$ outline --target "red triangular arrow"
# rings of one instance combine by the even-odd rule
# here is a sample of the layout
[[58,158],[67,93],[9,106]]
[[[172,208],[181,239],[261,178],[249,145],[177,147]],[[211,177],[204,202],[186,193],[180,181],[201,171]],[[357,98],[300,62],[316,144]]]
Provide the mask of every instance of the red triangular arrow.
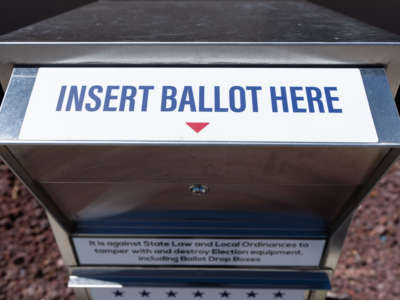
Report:
[[186,124],[190,127],[197,133],[198,133],[208,125],[209,125],[209,122],[186,122]]

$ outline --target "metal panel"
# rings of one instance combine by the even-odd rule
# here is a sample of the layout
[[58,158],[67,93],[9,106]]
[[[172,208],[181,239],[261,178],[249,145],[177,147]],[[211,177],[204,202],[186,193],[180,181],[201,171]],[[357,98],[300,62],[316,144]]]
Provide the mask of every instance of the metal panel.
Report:
[[[9,147],[16,157],[36,180],[44,183],[53,182],[120,182],[141,181],[164,182],[183,182],[190,183],[207,180],[207,182],[241,184],[247,183],[292,185],[319,184],[353,185],[362,183],[372,170],[371,166],[375,165],[385,156],[385,149],[359,148],[318,148],[268,147],[262,146],[256,147],[202,146],[198,147],[180,146],[135,146],[131,147],[115,146],[46,146],[10,145]],[[43,165],[44,159],[48,164]]]
[[370,41],[379,42],[399,41],[400,37],[317,5],[301,0],[276,0],[252,1],[141,1],[97,2],[5,35],[0,37],[0,41],[47,42],[103,42],[117,42],[121,41],[132,42],[252,42],[346,42],[350,41],[366,42]]
[[[278,213],[284,211],[300,216],[309,215],[324,220],[328,226],[336,219],[342,209],[350,205],[346,202],[354,190],[358,190],[385,156],[388,149],[356,148],[329,148],[309,148],[221,147],[154,146],[138,147],[104,146],[37,146],[19,145],[17,139],[14,145],[9,146],[14,156],[36,182],[40,183],[39,189],[45,189],[56,205],[70,218],[81,221],[103,220],[114,215],[127,215],[136,210],[140,212],[161,210],[182,211],[195,209],[210,212],[261,211]],[[381,69],[363,69],[362,74],[380,139],[379,146],[398,142],[398,137],[391,134],[399,121]],[[27,103],[7,96],[2,112],[4,122],[10,122],[18,109],[17,124],[21,125]],[[210,184],[212,192],[200,201],[195,202],[187,187],[197,182]],[[31,80],[37,69],[16,68],[15,79]],[[3,136],[11,140],[18,137],[18,125],[12,135]],[[29,98],[31,88],[23,92],[24,100]],[[49,167],[43,166],[42,161],[47,161]]]
[[204,197],[193,196],[188,189],[189,185],[182,183],[139,183],[115,184],[72,184],[62,183],[42,185],[52,198],[55,203],[69,216],[78,221],[98,219],[105,217],[115,216],[135,210],[141,211],[162,210],[171,211],[182,210],[223,211],[272,212],[286,211],[293,214],[308,215],[323,218],[328,224],[335,219],[355,188],[354,186],[290,186],[227,184],[209,184],[210,194]]
[[[399,145],[400,135],[391,134],[400,123],[383,71],[379,69],[363,69],[362,73],[379,138],[379,143],[354,146],[341,143],[317,144],[296,143],[283,147],[276,143],[268,143],[274,147],[243,145],[239,147],[232,145],[195,146],[191,145],[132,145],[128,147],[117,142],[107,146],[105,141],[102,145],[83,145],[87,141],[81,141],[70,145],[68,141],[56,145],[51,141],[40,145],[43,141],[30,141],[27,145],[17,139],[19,127],[13,127],[13,134],[4,134],[3,138],[15,159],[23,166],[39,188],[47,192],[56,206],[69,218],[75,221],[99,221],[112,216],[129,215],[136,211],[141,212],[162,210],[174,212],[196,210],[212,212],[288,212],[293,215],[304,216],[308,215],[323,220],[327,226],[332,225],[342,211],[357,199],[349,200],[350,196],[360,189],[389,151],[389,145]],[[27,103],[12,97],[6,97],[1,114],[5,132],[16,116],[20,127]],[[200,199],[190,193],[189,186],[198,183],[208,184],[211,193]],[[16,68],[14,77],[29,80],[36,74],[37,69]],[[27,89],[22,96],[28,99],[31,89]],[[19,88],[11,86],[10,92]],[[376,88],[382,93],[374,92]],[[375,89],[369,88],[372,83]]]

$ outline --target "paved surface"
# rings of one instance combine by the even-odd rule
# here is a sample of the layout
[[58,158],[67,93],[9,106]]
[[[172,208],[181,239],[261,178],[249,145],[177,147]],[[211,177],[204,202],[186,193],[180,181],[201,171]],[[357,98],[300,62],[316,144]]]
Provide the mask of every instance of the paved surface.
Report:
[[[4,165],[0,163],[0,300],[27,299],[31,300],[66,299],[75,299],[71,291],[66,288],[67,274],[65,270],[47,220],[42,208],[38,205],[29,193]],[[353,299],[372,300],[389,300],[400,299],[400,188],[400,163],[396,163],[387,175],[380,182],[356,213],[333,281],[334,291],[338,293],[351,295]]]

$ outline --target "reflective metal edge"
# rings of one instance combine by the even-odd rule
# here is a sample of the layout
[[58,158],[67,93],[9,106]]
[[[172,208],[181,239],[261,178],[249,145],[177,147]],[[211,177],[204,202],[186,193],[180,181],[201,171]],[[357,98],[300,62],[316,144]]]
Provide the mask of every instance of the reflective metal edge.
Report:
[[78,265],[77,257],[71,240],[69,234],[63,229],[50,212],[46,209],[46,214],[48,218],[49,222],[59,250],[61,254],[64,264],[68,266],[74,266]]
[[347,216],[344,222],[340,225],[338,229],[332,233],[330,237],[327,241],[321,260],[321,265],[327,268],[334,270],[337,264],[340,257],[341,252],[347,233],[349,227],[351,223],[352,218],[352,214]]
[[242,42],[213,42],[178,42],[172,43],[152,42],[16,42],[0,42],[0,64],[25,65],[140,65],[205,65],[218,65],[299,66],[386,66],[387,72],[393,95],[394,95],[400,82],[400,67],[399,42],[367,42],[281,42],[260,43]]
[[370,108],[379,139],[379,141],[390,142],[396,142],[400,140],[400,121],[399,112],[397,108],[393,97],[390,92],[390,89],[384,69],[380,68],[360,68],[360,72],[362,77],[365,92],[367,96]]
[[30,98],[36,79],[36,74],[24,74],[36,69],[30,68],[14,68],[5,94],[0,109],[0,125],[2,137],[5,139],[17,139],[23,122]]
[[[176,282],[171,285],[178,286],[192,286],[195,284],[191,282],[186,283],[180,280],[178,284],[175,277],[179,277],[179,272],[184,279],[186,273],[201,272],[195,275],[200,277],[207,275],[208,271],[210,274],[221,273],[217,276],[235,276],[239,272],[242,274],[251,275],[252,277],[247,278],[247,283],[242,285],[251,285],[249,280],[258,276],[264,279],[266,273],[286,275],[290,273],[301,275],[312,273],[316,275],[321,274],[321,279],[324,275],[328,281],[332,274],[332,270],[328,269],[287,268],[268,268],[255,270],[241,269],[227,269],[203,268],[199,269],[194,267],[190,268],[170,269],[172,268],[151,268],[111,267],[76,267],[70,269],[70,275],[68,283],[68,287],[73,288],[119,288],[131,286],[129,283],[117,280],[125,277],[130,282],[134,277],[127,276],[132,272],[143,274],[148,281],[143,285],[150,286],[157,286],[161,283],[155,279],[156,274],[161,274],[160,279],[166,282],[171,278]],[[172,274],[162,275],[163,271],[171,272],[177,275],[171,277]],[[326,285],[322,283],[321,289],[327,289]],[[234,287],[240,287],[234,283],[228,285]],[[214,285],[219,286],[224,283],[219,282]],[[289,288],[298,288],[291,285]],[[213,286],[207,283],[207,286]],[[241,282],[240,278],[236,279]]]

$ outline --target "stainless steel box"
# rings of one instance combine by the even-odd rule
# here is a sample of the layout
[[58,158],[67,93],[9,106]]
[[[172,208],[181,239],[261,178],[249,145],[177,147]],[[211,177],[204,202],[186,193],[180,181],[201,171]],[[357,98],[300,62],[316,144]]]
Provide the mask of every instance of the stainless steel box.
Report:
[[[399,37],[304,1],[101,1],[0,37],[0,65],[2,84],[8,88],[0,111],[1,156],[46,208],[61,252],[71,274],[70,286],[74,288],[81,299],[95,299],[96,287],[124,293],[137,287],[137,297],[148,297],[138,294],[147,289],[174,288],[185,294],[188,288],[200,289],[207,288],[241,292],[245,298],[253,290],[306,290],[305,298],[323,298],[339,256],[352,213],[363,198],[399,154],[400,132],[399,116],[393,96],[399,86]],[[23,140],[19,136],[38,70],[43,67],[101,67],[128,67],[227,68],[231,67],[264,68],[359,68],[378,138],[378,142],[223,142],[129,141]],[[286,264],[190,264],[84,263],[77,249],[78,239],[108,239],[136,241],[147,238],[156,240],[173,239],[212,241],[270,240],[324,241],[321,257],[316,265]],[[209,189],[205,195],[199,196],[192,192],[193,187]]]

